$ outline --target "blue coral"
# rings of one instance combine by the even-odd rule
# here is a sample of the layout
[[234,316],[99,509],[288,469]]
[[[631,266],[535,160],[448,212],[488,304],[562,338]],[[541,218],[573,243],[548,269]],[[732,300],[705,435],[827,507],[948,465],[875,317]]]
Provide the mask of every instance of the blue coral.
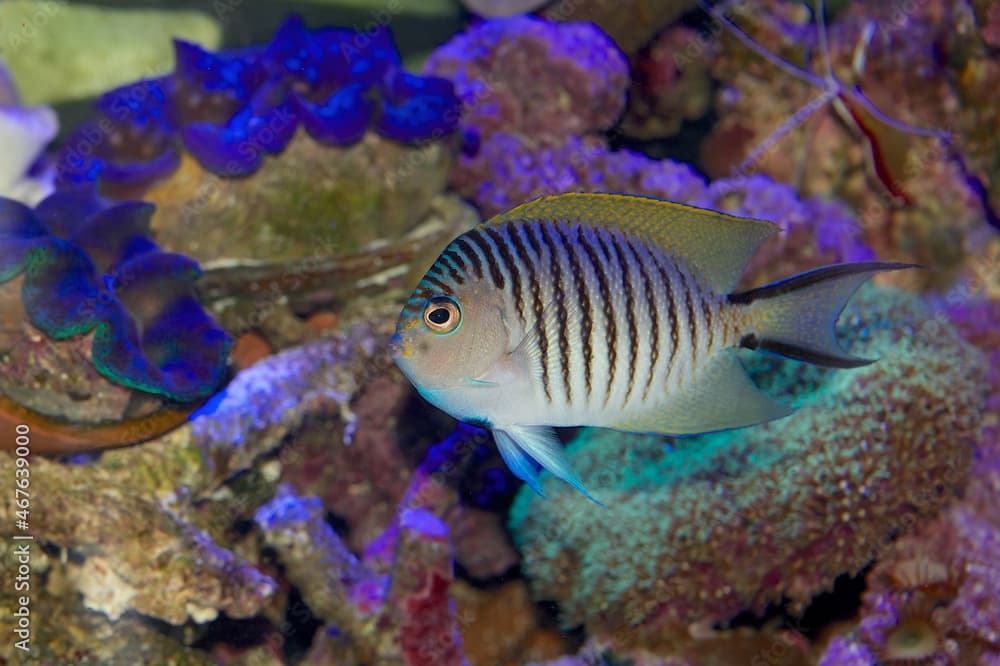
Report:
[[301,125],[316,142],[334,146],[353,145],[370,129],[391,140],[411,144],[450,136],[458,124],[460,103],[449,80],[417,76],[404,71],[389,30],[383,26],[365,33],[333,28],[307,30],[299,16],[290,16],[267,45],[214,53],[190,43],[175,39],[175,69],[171,74],[122,86],[103,95],[97,105],[97,117],[75,130],[66,142],[59,160],[59,185],[68,186],[99,183],[115,187],[141,186],[170,174],[179,166],[182,149],[191,154],[205,169],[227,177],[246,177],[259,169],[265,157],[282,152]]
[[22,301],[33,325],[56,340],[94,331],[91,355],[96,368],[113,382],[180,401],[191,401],[212,393],[223,380],[231,339],[202,308],[194,294],[194,283],[201,273],[197,263],[184,256],[162,251],[149,237],[149,224],[155,206],[141,202],[124,202],[109,206],[92,195],[78,192],[58,192],[41,201],[34,210],[14,200],[0,198],[0,283],[23,272]]

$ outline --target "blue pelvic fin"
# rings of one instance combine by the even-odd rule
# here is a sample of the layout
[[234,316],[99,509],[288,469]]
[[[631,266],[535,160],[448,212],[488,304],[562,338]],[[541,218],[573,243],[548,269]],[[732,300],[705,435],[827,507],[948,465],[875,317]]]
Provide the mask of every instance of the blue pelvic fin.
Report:
[[544,469],[572,486],[589,499],[600,506],[605,506],[590,494],[572,467],[563,450],[562,446],[551,427],[543,426],[505,426],[492,431],[499,450],[504,460],[513,473],[528,484],[535,492],[544,497],[537,472],[532,461],[537,461]]

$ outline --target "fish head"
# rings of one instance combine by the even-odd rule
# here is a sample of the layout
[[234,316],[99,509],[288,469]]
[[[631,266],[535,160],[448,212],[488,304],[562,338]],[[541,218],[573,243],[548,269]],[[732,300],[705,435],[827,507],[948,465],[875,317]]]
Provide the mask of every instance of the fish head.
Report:
[[424,397],[456,418],[484,418],[491,388],[500,388],[498,382],[484,379],[495,374],[494,370],[509,353],[513,333],[508,325],[507,307],[501,294],[480,282],[455,286],[447,293],[424,283],[419,286],[402,311],[389,346],[390,354],[395,363]]

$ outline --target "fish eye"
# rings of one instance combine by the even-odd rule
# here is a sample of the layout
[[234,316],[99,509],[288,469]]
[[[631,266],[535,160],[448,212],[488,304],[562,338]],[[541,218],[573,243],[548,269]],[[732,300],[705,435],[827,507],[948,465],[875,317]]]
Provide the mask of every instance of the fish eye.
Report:
[[457,302],[453,298],[445,296],[439,296],[431,298],[424,310],[423,317],[425,325],[435,333],[444,334],[454,332],[461,322],[462,314]]

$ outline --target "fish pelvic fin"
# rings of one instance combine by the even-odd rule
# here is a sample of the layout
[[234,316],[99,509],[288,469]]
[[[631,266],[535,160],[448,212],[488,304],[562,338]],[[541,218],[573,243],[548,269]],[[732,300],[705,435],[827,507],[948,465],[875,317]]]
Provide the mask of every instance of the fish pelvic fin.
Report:
[[553,429],[546,426],[514,426],[495,427],[492,432],[501,456],[514,474],[525,482],[540,496],[545,497],[534,462],[558,478],[569,484],[590,500],[601,506],[605,506],[590,494],[571,465]]
[[836,339],[834,326],[847,302],[861,284],[879,272],[920,267],[913,264],[885,262],[856,262],[831,265],[812,270],[765,286],[729,295],[729,303],[750,308],[751,330],[744,332],[740,341],[742,347],[769,351],[785,357],[826,367],[851,368],[867,365],[875,360],[856,357],[845,352]]

